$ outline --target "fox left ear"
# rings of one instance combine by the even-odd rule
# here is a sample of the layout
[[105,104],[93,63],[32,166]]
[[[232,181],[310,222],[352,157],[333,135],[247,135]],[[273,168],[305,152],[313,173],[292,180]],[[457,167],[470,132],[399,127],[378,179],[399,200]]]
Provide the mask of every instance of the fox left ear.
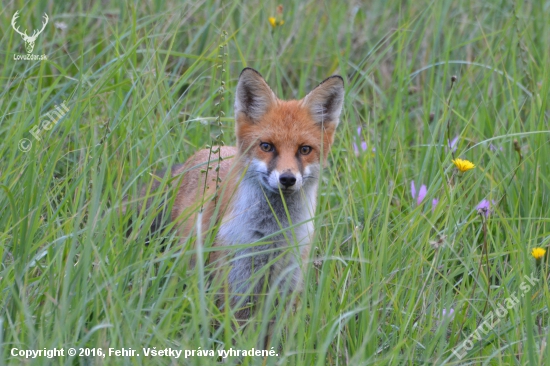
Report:
[[303,99],[303,105],[309,109],[312,116],[316,122],[326,128],[331,126],[334,130],[339,122],[339,117],[342,109],[344,98],[344,82],[342,77],[336,75],[328,78],[320,84]]

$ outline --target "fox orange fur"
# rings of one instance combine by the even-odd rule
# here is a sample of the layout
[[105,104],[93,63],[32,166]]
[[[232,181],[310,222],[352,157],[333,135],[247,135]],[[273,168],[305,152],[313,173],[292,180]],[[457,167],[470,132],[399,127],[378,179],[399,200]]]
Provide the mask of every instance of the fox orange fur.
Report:
[[[218,162],[218,154],[207,150],[200,150],[184,164],[174,166],[171,171],[172,177],[179,177],[179,185],[169,219],[175,221],[179,237],[184,241],[192,234],[202,238],[217,224],[218,229],[213,245],[219,249],[212,252],[208,261],[221,269],[225,268],[230,301],[236,317],[241,322],[250,318],[252,309],[245,304],[254,303],[263,289],[276,287],[284,294],[301,290],[303,264],[308,257],[313,233],[317,191],[321,165],[326,159],[338,124],[344,98],[344,85],[341,76],[329,77],[302,99],[285,101],[278,99],[260,74],[251,68],[245,68],[241,73],[236,90],[235,117],[237,147],[219,147],[222,160]],[[232,251],[232,258],[228,258],[227,250],[234,246],[241,247]],[[220,170],[206,169],[208,162]],[[217,193],[215,179],[219,176],[220,181]],[[255,273],[262,273],[255,281],[251,280]]]

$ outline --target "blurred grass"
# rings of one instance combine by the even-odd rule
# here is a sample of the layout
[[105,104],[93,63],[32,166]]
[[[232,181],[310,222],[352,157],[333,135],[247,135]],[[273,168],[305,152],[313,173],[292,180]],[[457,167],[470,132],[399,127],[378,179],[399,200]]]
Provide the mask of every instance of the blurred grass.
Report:
[[[6,2],[1,10],[0,173],[0,363],[19,364],[25,359],[11,356],[10,350],[78,347],[101,348],[249,349],[256,346],[272,312],[277,330],[271,342],[279,357],[228,358],[228,364],[362,365],[371,364],[546,364],[548,360],[548,256],[536,267],[530,248],[550,245],[550,137],[549,126],[550,54],[549,2],[414,1],[376,1],[361,3],[282,1],[284,25],[272,29],[267,17],[276,16],[278,2],[162,1],[141,2]],[[181,162],[211,141],[219,131],[215,122],[219,82],[225,81],[222,126],[226,145],[234,143],[232,111],[233,93],[240,70],[247,65],[259,70],[281,98],[300,98],[333,72],[346,79],[346,106],[320,189],[314,244],[305,289],[296,308],[273,307],[273,293],[256,319],[261,325],[233,331],[231,312],[215,307],[215,291],[203,282],[210,268],[188,266],[193,250],[170,245],[161,253],[161,239],[146,247],[144,233],[125,237],[126,221],[115,208],[156,170]],[[532,272],[541,280],[460,360],[451,351],[468,339],[487,314],[512,294],[521,295],[520,284]],[[55,364],[216,364],[218,359],[199,357],[177,360],[139,357],[119,358],[58,358]],[[51,20],[37,40],[33,54],[47,54],[48,61],[14,61],[13,53],[25,53],[23,39],[10,28],[11,16],[19,9],[21,30],[37,28],[45,11]],[[43,116],[65,100],[70,110],[50,131],[42,131],[38,142],[28,132]],[[459,137],[454,155],[471,160],[478,167],[463,174],[455,174],[447,134]],[[412,180],[429,188],[420,206],[409,191]],[[474,208],[483,199],[496,201],[486,221]],[[25,154],[17,146],[22,137],[33,143]],[[135,226],[153,221],[152,215],[136,217]],[[224,52],[219,51],[222,30],[229,34]],[[355,152],[353,146],[364,141],[369,148]],[[440,240],[443,246],[435,251],[429,241]],[[216,67],[225,59],[225,73]],[[454,318],[442,315],[453,308]],[[451,75],[459,78],[451,89]],[[513,147],[516,140],[523,159]],[[43,357],[32,363],[51,362]]]

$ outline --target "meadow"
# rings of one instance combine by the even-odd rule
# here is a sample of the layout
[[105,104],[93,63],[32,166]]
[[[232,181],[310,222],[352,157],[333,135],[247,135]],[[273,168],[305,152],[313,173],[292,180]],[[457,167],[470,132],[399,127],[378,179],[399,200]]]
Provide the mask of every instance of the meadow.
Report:
[[[330,1],[270,1],[162,0],[114,2],[4,1],[0,13],[0,259],[0,365],[34,364],[229,365],[459,365],[540,365],[549,363],[548,258],[544,251],[550,244],[550,52],[550,1]],[[281,99],[300,99],[329,75],[340,74],[345,80],[345,103],[335,141],[322,173],[315,224],[315,236],[304,287],[295,306],[285,306],[269,291],[250,326],[239,327],[229,309],[216,306],[216,290],[207,281],[213,267],[203,260],[191,267],[190,257],[204,258],[212,252],[210,235],[199,250],[193,246],[193,237],[182,247],[169,229],[148,239],[144,231],[135,230],[127,237],[127,228],[151,225],[155,213],[122,215],[119,209],[125,196],[134,196],[155,171],[180,163],[205,146],[235,143],[233,112],[234,91],[240,71],[247,66],[258,69]],[[276,356],[208,356],[208,350],[251,350],[266,335],[270,318],[275,324],[270,344]],[[36,40],[32,54],[47,56],[47,60],[23,60],[14,55],[28,55],[23,39],[10,24],[17,10],[19,31],[39,29],[45,12],[50,20]],[[96,350],[135,349],[139,356],[67,355],[68,348]],[[195,350],[195,356],[177,358],[145,356],[142,349]],[[28,359],[13,350],[47,350],[64,348],[64,357]],[[476,166],[462,173],[452,161],[459,158]],[[44,124],[44,115],[58,110],[54,122]]]

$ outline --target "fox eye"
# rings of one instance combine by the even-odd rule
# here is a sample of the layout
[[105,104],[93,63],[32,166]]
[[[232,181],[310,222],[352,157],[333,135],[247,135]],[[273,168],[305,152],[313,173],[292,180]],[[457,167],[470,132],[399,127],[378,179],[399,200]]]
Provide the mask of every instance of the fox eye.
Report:
[[309,146],[301,146],[299,150],[302,155],[308,155],[312,150],[313,149]]
[[272,144],[264,142],[260,143],[260,145],[261,151],[268,152],[273,152],[274,150],[274,146]]

